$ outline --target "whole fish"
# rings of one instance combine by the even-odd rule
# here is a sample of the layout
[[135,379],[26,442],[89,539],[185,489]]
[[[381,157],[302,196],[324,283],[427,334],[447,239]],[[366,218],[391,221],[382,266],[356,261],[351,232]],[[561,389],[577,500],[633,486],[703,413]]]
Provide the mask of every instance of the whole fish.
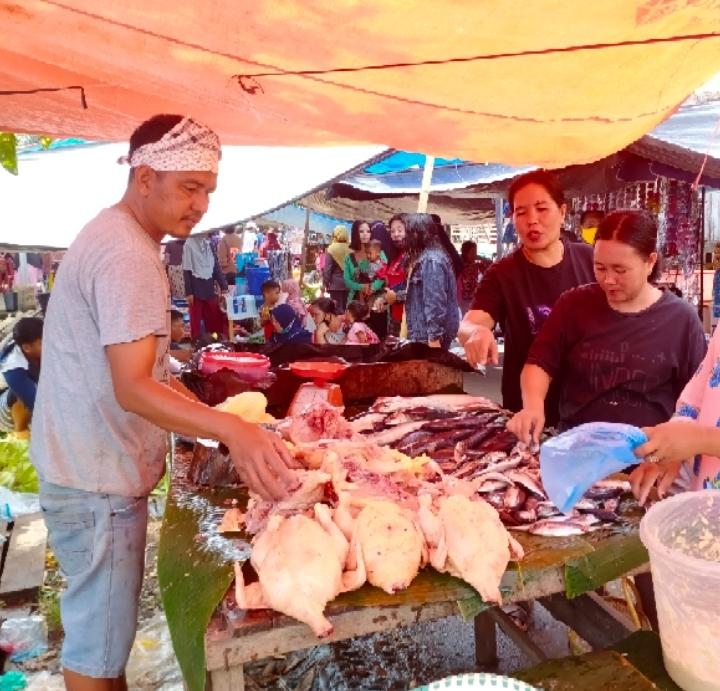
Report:
[[547,496],[540,484],[533,479],[528,473],[522,470],[511,470],[506,473],[507,478],[516,484],[521,486],[532,494],[541,499],[547,499]]
[[623,493],[627,493],[631,492],[631,487],[630,482],[626,480],[612,479],[608,479],[602,480],[596,482],[592,487],[609,488],[621,490]]
[[544,502],[539,504],[536,510],[540,519],[546,519],[551,517],[560,515],[560,512],[555,505],[550,502]]
[[565,537],[585,534],[589,529],[582,524],[571,519],[567,519],[563,521],[541,520],[528,527],[528,532],[534,535],[546,537]]
[[522,489],[516,486],[511,486],[506,491],[504,497],[504,504],[505,508],[510,510],[517,509],[523,505],[527,496],[526,492]]
[[486,494],[498,492],[507,488],[510,483],[505,480],[486,480],[479,485],[477,491],[480,494]]

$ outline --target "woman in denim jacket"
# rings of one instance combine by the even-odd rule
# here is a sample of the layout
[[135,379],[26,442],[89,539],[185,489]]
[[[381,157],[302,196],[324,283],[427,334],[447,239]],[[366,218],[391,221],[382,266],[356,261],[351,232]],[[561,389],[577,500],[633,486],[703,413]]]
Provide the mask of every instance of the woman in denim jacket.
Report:
[[445,247],[446,243],[441,236],[444,232],[430,214],[411,214],[404,217],[407,232],[406,245],[409,261],[409,274],[405,309],[407,325],[407,336],[411,341],[425,342],[432,347],[449,348],[459,329],[459,309],[457,297],[457,281],[454,263]]

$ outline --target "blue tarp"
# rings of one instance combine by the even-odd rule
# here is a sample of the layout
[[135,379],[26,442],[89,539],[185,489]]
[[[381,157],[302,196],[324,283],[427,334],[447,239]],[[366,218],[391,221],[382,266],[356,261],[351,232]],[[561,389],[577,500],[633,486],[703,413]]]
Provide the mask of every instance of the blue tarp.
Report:
[[[414,168],[418,168],[422,170],[424,167],[426,158],[425,154],[402,151],[397,151],[386,158],[365,168],[364,172],[373,175],[383,175],[387,173],[400,172]],[[443,158],[436,158],[434,164],[436,168],[465,163],[462,159],[454,158],[449,159]]]
[[[290,204],[269,213],[263,214],[263,218],[274,222],[296,227],[300,228],[304,228],[306,219],[306,209],[296,204]],[[313,211],[311,211],[310,222],[310,230],[314,232],[321,233],[327,236],[331,236],[334,230],[337,225],[345,225],[349,232],[351,223],[340,219]]]

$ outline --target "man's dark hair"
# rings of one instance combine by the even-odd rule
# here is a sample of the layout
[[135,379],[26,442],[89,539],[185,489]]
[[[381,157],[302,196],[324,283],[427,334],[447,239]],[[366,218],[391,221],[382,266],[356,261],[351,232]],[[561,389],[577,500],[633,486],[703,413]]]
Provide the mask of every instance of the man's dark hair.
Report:
[[582,227],[588,218],[596,218],[598,224],[604,220],[605,216],[605,212],[601,210],[590,209],[582,212],[579,222],[580,226]]
[[171,323],[173,322],[180,321],[184,321],[184,316],[182,312],[178,310],[174,309],[170,310],[170,315]]
[[268,291],[274,289],[281,290],[280,282],[273,280],[268,280],[263,283],[261,289],[263,294]]
[[[160,114],[154,116],[140,124],[134,131],[130,137],[128,157],[132,155],[135,151],[142,146],[159,141],[167,133],[183,120],[183,116],[171,114]],[[133,170],[131,167],[129,179],[132,180]]]
[[20,346],[25,345],[29,345],[42,338],[44,324],[42,319],[35,317],[26,317],[20,319],[15,325],[13,329],[13,339],[14,343]]

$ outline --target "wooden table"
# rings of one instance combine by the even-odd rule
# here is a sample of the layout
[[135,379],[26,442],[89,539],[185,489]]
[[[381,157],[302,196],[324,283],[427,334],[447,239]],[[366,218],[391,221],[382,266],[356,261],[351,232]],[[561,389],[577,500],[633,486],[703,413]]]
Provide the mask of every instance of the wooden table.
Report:
[[[191,602],[198,589],[211,586],[217,590],[219,603],[211,617],[204,636],[204,659],[208,687],[216,690],[243,689],[243,663],[307,648],[320,644],[380,632],[453,615],[474,618],[477,666],[492,665],[495,659],[495,626],[496,622],[537,663],[544,658],[543,653],[507,621],[500,609],[489,609],[469,584],[429,568],[423,570],[408,589],[392,596],[368,585],[354,592],[344,594],[328,605],[326,613],[335,628],[331,637],[320,642],[306,625],[271,610],[245,612],[232,608],[233,597],[222,597],[232,577],[229,565],[193,546],[180,553],[170,543],[189,544],[201,532],[208,530],[208,522],[220,522],[221,509],[208,519],[206,510],[202,528],[194,524],[187,494],[182,502],[171,496],[163,530],[158,569],[170,631],[184,627],[186,612],[195,609]],[[500,586],[505,604],[538,599],[556,617],[570,626],[594,647],[601,648],[627,637],[632,625],[614,613],[592,592],[606,582],[647,570],[647,554],[638,537],[638,515],[634,515],[623,528],[567,538],[542,538],[516,532],[527,553],[521,564],[511,563]],[[176,453],[172,484],[175,491],[184,484],[191,453]],[[213,568],[224,575],[220,582],[214,576],[203,581],[200,576],[203,560],[216,559]],[[228,496],[227,492],[204,492],[202,501],[222,507]],[[185,588],[175,597],[188,600],[181,608],[165,599],[165,592],[174,587]],[[178,658],[183,667],[183,654],[173,637]],[[175,562],[171,570],[165,566],[168,561]],[[190,688],[202,688],[197,681]]]

